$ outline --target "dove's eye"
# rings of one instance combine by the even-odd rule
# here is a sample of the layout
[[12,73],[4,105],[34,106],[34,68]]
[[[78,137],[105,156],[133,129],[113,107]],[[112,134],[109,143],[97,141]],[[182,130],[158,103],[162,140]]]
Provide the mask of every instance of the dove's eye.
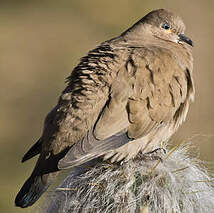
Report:
[[170,29],[170,25],[167,23],[163,23],[161,26],[163,29],[168,30]]

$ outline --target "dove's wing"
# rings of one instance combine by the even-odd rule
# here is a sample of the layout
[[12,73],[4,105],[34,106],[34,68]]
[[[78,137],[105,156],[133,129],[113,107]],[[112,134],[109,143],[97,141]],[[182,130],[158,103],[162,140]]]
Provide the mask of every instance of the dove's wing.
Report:
[[119,71],[114,81],[111,86],[108,98],[103,109],[94,125],[81,140],[74,144],[64,158],[60,160],[58,165],[59,169],[71,167],[82,164],[94,158],[104,154],[106,151],[114,149],[119,147],[127,143],[131,140],[126,134],[129,123],[127,109],[128,98],[130,97],[132,92],[131,85],[129,81],[128,74],[125,70],[126,70],[124,65]]
[[85,162],[128,143],[132,140],[140,138],[148,134],[160,125],[166,125],[170,122],[176,123],[183,114],[183,106],[189,97],[192,90],[192,80],[188,73],[188,69],[180,66],[171,52],[162,48],[155,48],[147,49],[141,48],[132,52],[125,65],[119,71],[114,82],[112,83],[110,95],[108,100],[92,131],[74,146],[70,150],[67,154],[59,163],[59,168],[66,168],[81,164]]
[[[68,85],[60,97],[58,103],[48,115],[45,120],[43,132],[39,142],[28,151],[24,158],[26,160],[40,153],[34,172],[38,174],[52,172],[57,170],[58,161],[69,151],[67,155],[69,158],[65,157],[65,159],[70,159],[71,163],[73,159],[78,159],[90,153],[96,149],[101,151],[111,149],[115,143],[106,143],[109,141],[114,141],[116,136],[118,142],[121,141],[121,143],[125,143],[124,136],[118,133],[128,126],[128,120],[125,106],[127,102],[128,96],[124,90],[126,100],[122,101],[120,97],[116,98],[119,91],[124,88],[118,88],[119,82],[115,84],[119,70],[123,68],[130,50],[126,48],[122,49],[120,48],[115,50],[107,43],[103,43],[95,49],[90,51],[87,56],[82,58],[79,64],[68,78]],[[121,114],[121,108],[124,108],[123,112],[126,116],[125,121],[122,115],[121,121],[113,120],[118,123],[112,124],[109,130],[110,134],[96,137],[95,138],[93,130],[96,124],[98,126],[102,125],[99,121],[111,118],[107,115],[118,113]],[[107,108],[111,109],[107,114]],[[127,137],[126,135],[127,140],[131,140]],[[105,136],[105,143],[103,140]]]

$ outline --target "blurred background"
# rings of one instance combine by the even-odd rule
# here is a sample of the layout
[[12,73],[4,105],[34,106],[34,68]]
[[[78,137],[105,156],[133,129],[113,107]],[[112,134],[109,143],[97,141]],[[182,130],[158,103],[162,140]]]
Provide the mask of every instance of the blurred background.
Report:
[[81,57],[101,42],[117,35],[129,27],[151,10],[159,8],[167,8],[173,10],[182,17],[187,27],[187,34],[195,42],[194,53],[194,76],[196,84],[196,100],[192,106],[186,122],[173,139],[177,143],[185,139],[193,141],[196,149],[200,150],[200,158],[211,162],[209,166],[211,169],[214,158],[214,110],[213,106],[214,80],[213,58],[214,54],[214,13],[214,0],[182,0],[178,1],[164,0],[110,0],[106,1],[94,0],[87,1],[83,0],[76,1],[72,0],[13,0],[0,0],[0,6],[0,86],[0,147],[0,212],[15,213],[35,212],[34,207],[23,210],[14,207],[14,198],[17,192],[31,172],[36,159],[33,159],[22,165],[20,161],[23,155],[40,136],[44,117],[55,104],[60,93],[65,87],[64,79],[68,76]]

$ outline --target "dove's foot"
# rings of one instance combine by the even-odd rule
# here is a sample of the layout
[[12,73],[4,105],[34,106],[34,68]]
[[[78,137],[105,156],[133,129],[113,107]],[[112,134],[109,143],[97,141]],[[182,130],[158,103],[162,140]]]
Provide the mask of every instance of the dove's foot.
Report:
[[166,153],[166,150],[163,148],[159,148],[155,149],[149,152],[145,153],[140,152],[136,157],[135,159],[142,159],[146,161],[154,161],[158,160],[162,162],[163,162],[163,155],[167,154]]

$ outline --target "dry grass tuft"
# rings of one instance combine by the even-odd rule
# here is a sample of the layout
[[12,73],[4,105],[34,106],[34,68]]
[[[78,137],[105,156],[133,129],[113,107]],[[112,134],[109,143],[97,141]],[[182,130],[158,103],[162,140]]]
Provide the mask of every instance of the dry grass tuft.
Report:
[[94,167],[84,172],[77,169],[71,173],[62,184],[51,196],[51,200],[49,205],[43,213],[68,213],[72,212],[79,213],[91,213],[95,212],[110,213],[190,213],[208,213],[213,212],[214,206],[214,196],[213,179],[208,175],[206,170],[202,163],[196,158],[189,156],[187,152],[189,148],[187,145],[182,145],[170,150],[167,155],[160,152],[149,155],[145,155],[139,154],[137,158],[121,165],[115,164],[111,164],[100,162]]

